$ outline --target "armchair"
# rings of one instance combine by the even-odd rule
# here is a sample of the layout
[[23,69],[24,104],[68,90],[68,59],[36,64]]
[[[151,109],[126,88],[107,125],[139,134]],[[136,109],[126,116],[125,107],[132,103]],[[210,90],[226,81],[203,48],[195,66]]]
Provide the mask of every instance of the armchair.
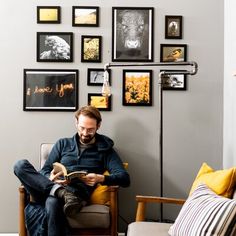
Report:
[[[118,198],[117,200],[119,186],[98,186],[91,197],[91,204],[84,206],[76,218],[77,219],[68,218],[68,222],[70,226],[70,235],[81,235],[79,236],[88,235],[102,235],[117,236],[118,205]],[[26,206],[29,201],[26,191],[23,186],[19,186],[19,236],[28,236],[27,230],[25,224],[25,217],[24,210]],[[50,152],[52,148],[53,144],[45,143],[41,144],[40,151],[40,167],[42,167]],[[99,199],[96,198],[99,194]],[[127,165],[126,163],[123,165]]]

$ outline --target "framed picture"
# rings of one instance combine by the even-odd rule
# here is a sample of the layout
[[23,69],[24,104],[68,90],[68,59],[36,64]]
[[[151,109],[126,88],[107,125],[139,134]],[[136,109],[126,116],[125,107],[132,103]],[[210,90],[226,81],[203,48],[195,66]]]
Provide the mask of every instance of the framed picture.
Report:
[[112,10],[112,61],[125,61],[132,62],[136,61],[141,62],[153,62],[153,39],[154,7],[146,7],[142,8],[138,7],[113,7]]
[[178,73],[176,74],[168,75],[164,75],[162,82],[163,82],[163,90],[186,90],[187,87],[186,82],[187,82],[186,77],[188,75],[184,74],[178,74],[182,71],[184,72],[184,70],[164,70],[167,72],[170,71],[178,71]]
[[93,27],[98,27],[99,25],[99,7],[95,6],[73,6],[72,9],[72,25],[75,26],[79,26],[84,27],[88,26]]
[[40,24],[48,24],[46,23],[55,24],[59,24],[61,21],[61,7],[59,6],[37,6],[37,23]]
[[101,62],[101,46],[102,36],[94,36],[88,35],[86,36],[82,35],[81,42],[81,46],[82,50],[81,55],[81,61],[84,62]]
[[128,106],[151,106],[152,104],[152,70],[123,70],[123,105]]
[[98,110],[103,111],[111,111],[111,100],[112,95],[110,96],[104,96],[100,93],[89,93],[88,96],[88,105],[95,106]]
[[23,110],[26,111],[75,111],[78,107],[78,70],[69,70],[55,69],[57,70],[49,69],[24,69],[23,95]]
[[161,44],[160,47],[160,61],[163,62],[182,62],[187,60],[187,45],[185,44]]
[[177,15],[173,16],[175,15],[169,16],[171,15],[166,15],[165,18],[165,38],[168,39],[182,39],[182,16]]
[[73,33],[71,32],[37,32],[37,62],[72,62],[73,60]]
[[[104,85],[103,84],[104,78],[104,69],[102,68],[88,68],[87,73],[87,85],[100,86]],[[109,83],[111,86],[111,71],[112,70],[108,69],[109,79]]]

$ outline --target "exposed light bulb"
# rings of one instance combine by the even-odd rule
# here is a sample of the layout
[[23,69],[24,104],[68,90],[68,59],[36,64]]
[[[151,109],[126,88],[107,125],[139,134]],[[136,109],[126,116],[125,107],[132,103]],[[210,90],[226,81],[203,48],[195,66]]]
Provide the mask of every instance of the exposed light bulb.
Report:
[[104,75],[104,79],[102,89],[102,95],[107,97],[108,96],[112,95],[111,94],[111,90],[109,82],[109,74],[107,70],[105,70]]

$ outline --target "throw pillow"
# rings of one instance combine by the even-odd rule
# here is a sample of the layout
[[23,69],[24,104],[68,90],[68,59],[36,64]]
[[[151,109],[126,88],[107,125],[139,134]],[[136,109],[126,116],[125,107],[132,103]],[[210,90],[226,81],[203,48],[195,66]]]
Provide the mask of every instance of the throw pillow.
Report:
[[204,183],[217,194],[226,197],[231,198],[233,193],[236,181],[236,168],[234,167],[229,169],[213,171],[215,170],[213,169],[205,163],[203,163],[195,179],[191,189],[190,194],[194,191],[199,184],[200,183]]
[[174,224],[170,228],[168,233],[172,236],[204,236],[208,235],[215,236],[230,236],[232,232],[234,226],[236,222],[236,202],[235,200],[222,197],[216,194],[211,190],[204,184],[200,184],[195,190],[189,197],[183,206]]

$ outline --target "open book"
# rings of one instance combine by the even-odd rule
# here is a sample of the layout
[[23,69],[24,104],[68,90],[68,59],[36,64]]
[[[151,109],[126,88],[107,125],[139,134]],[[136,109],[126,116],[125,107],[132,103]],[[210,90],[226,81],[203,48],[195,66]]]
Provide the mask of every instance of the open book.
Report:
[[55,174],[59,172],[62,172],[65,179],[71,181],[76,179],[80,179],[81,178],[87,174],[87,171],[82,170],[80,171],[76,171],[69,173],[67,173],[67,171],[66,167],[62,164],[58,162],[54,162],[56,163],[53,163],[53,167],[54,171]]

